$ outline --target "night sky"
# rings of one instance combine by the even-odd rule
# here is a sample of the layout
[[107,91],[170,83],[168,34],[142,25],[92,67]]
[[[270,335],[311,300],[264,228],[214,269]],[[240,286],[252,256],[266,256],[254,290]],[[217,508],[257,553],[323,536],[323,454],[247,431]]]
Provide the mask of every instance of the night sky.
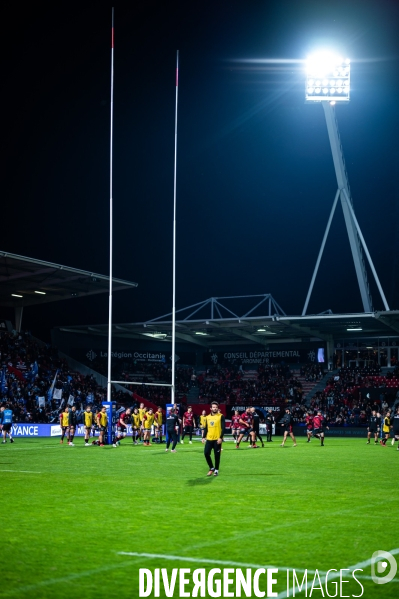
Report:
[[[251,59],[302,59],[319,47],[335,49],[352,60],[351,103],[336,110],[356,213],[391,309],[399,309],[399,35],[399,3],[392,0],[315,0],[239,1],[162,3],[147,2],[115,2],[114,276],[138,282],[138,289],[114,294],[114,323],[143,321],[171,311],[175,71],[176,49],[180,50],[177,194],[177,309],[213,296],[271,293],[288,314],[300,314],[337,187],[322,106],[304,104],[304,65],[296,62],[256,64]],[[102,273],[108,275],[109,209],[110,35],[112,3],[58,3],[54,5],[13,3],[2,9],[3,32],[2,73],[2,187],[1,250]],[[316,313],[329,308],[336,312],[363,311],[340,205],[338,206],[308,312]],[[51,325],[106,323],[108,316],[107,295],[25,309],[23,327],[45,338]],[[383,308],[376,286],[371,285],[375,309]]]

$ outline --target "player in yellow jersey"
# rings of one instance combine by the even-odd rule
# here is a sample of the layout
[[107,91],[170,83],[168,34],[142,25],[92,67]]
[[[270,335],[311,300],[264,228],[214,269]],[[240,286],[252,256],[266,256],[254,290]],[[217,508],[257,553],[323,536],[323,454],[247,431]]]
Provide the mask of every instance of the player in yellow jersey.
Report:
[[380,442],[380,444],[386,446],[387,441],[389,440],[391,425],[391,419],[390,421],[391,412],[388,410],[383,420],[383,428],[382,426],[383,434],[384,436]]
[[[222,413],[219,412],[219,406],[217,402],[212,402],[211,407],[211,413],[206,416],[206,424],[202,441],[205,445],[204,452],[205,458],[209,466],[209,470],[207,476],[215,475],[216,477],[219,473],[219,470],[221,451],[225,426],[225,419]],[[215,462],[215,466],[214,468],[211,456],[212,448],[214,452]]]
[[104,446],[105,435],[106,429],[107,431],[108,417],[106,411],[106,406],[103,406],[101,410],[97,415],[97,421],[99,429],[99,444],[100,446]]
[[152,409],[150,408],[143,417],[143,425],[144,439],[143,443],[146,447],[151,445],[150,441],[151,431],[152,426],[155,420],[155,416]]
[[143,420],[145,413],[146,415],[147,410],[144,405],[144,403],[141,403],[139,408],[138,410],[140,418],[140,424],[139,437],[141,441],[143,437]]
[[138,445],[137,439],[138,439],[140,433],[140,429],[141,423],[138,408],[134,408],[133,412],[131,416],[132,428],[132,437],[133,443],[134,445]]
[[163,421],[163,412],[161,407],[159,406],[156,412],[155,413],[155,434],[156,442],[158,443],[162,443]]
[[67,406],[66,406],[64,410],[60,415],[61,436],[61,438],[60,443],[63,444],[64,437],[67,432],[68,434],[67,433],[68,445],[69,443],[70,438],[69,431],[69,410]]
[[204,437],[204,433],[206,426],[206,412],[204,409],[200,417],[199,426],[201,432],[201,436],[202,438]]
[[89,440],[91,431],[93,424],[93,414],[91,410],[91,406],[87,406],[85,411],[83,414],[83,418],[85,437],[85,446],[89,446]]

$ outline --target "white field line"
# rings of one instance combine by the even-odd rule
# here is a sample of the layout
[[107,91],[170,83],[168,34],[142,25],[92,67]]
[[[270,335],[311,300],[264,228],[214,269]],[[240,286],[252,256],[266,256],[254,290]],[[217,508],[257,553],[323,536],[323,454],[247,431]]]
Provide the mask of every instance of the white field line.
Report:
[[5,472],[22,473],[40,474],[42,474],[42,472],[32,471],[17,470],[1,469],[0,472]]
[[[116,552],[119,555],[152,559],[161,559],[182,562],[190,562],[198,564],[210,564],[228,566],[235,566],[239,568],[246,568],[257,569],[261,568],[270,569],[276,568],[282,570],[287,570],[287,567],[282,567],[278,568],[277,566],[261,564],[245,563],[231,561],[207,559],[163,554],[142,553],[134,552]],[[297,572],[304,572],[304,569],[298,569]]]

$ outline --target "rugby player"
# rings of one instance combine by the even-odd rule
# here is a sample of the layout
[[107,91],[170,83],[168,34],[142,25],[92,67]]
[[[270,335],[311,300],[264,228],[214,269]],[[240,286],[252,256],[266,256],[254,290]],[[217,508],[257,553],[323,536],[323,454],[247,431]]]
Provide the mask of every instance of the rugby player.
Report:
[[132,430],[132,440],[134,445],[138,445],[138,441],[136,440],[139,438],[140,432],[140,424],[141,426],[140,415],[138,409],[139,408],[134,408],[133,412],[131,416]]
[[147,410],[144,405],[144,403],[140,403],[140,406],[138,410],[140,418],[140,419],[139,440],[142,441],[143,439],[144,432],[143,429],[143,423],[144,415],[146,414]]
[[117,426],[117,432],[115,442],[113,443],[113,447],[120,445],[120,440],[126,437],[127,433],[127,426],[130,422],[131,418],[131,409],[129,408],[124,412],[119,415]]
[[155,432],[156,442],[161,443],[162,443],[162,434],[163,418],[163,414],[162,409],[159,405],[156,413],[155,411]]
[[367,437],[367,444],[370,444],[370,440],[373,433],[374,436],[374,444],[378,444],[379,423],[380,423],[381,419],[381,415],[374,410],[373,410],[370,417],[369,418],[369,422]]
[[314,427],[313,434],[316,437],[320,439],[321,445],[322,446],[324,446],[325,429],[327,428],[329,430],[329,426],[326,426],[326,421],[324,416],[323,416],[321,411],[319,410],[315,416],[314,415],[313,423]]
[[311,440],[311,438],[313,431],[313,426],[314,416],[311,414],[305,413],[305,420],[306,426],[307,440],[308,444]]
[[144,439],[143,443],[146,447],[151,445],[150,441],[151,431],[152,426],[154,422],[155,418],[152,408],[151,408],[144,414],[143,419],[143,425]]
[[103,406],[100,412],[96,415],[98,427],[99,429],[99,443],[100,447],[105,445],[104,440],[105,442],[105,434],[107,430],[108,418],[106,411],[106,406]]
[[248,407],[245,412],[241,414],[239,422],[240,427],[239,436],[236,445],[236,449],[239,449],[240,444],[245,434],[248,439],[251,434],[251,440],[253,435],[252,430],[252,414],[251,407]]
[[206,425],[206,412],[204,409],[200,417],[200,424],[201,438],[203,438]]
[[85,446],[89,446],[89,439],[93,424],[93,414],[91,410],[91,406],[89,404],[83,414],[83,421],[85,433]]
[[178,408],[172,406],[172,408],[168,411],[166,419],[167,443],[165,451],[168,452],[171,443],[172,441],[172,447],[171,452],[176,453],[176,447],[178,440],[178,433],[181,422],[178,416]]
[[183,419],[183,433],[182,435],[181,444],[183,444],[186,433],[189,434],[189,443],[192,444],[192,436],[194,429],[194,416],[191,405],[190,405],[185,413],[184,412]]
[[235,410],[233,417],[232,415],[231,424],[231,430],[233,437],[237,444],[241,426],[240,423],[240,416],[239,411]]
[[254,407],[251,408],[252,414],[252,424],[253,432],[252,447],[254,448],[258,448],[259,447],[256,445],[256,441],[257,437],[260,441],[263,448],[264,446],[263,440],[262,438],[259,431],[260,420],[260,416],[259,415]]
[[380,442],[381,445],[386,446],[386,443],[389,439],[390,432],[391,426],[391,421],[390,417],[392,413],[388,410],[384,418],[383,423],[383,432],[384,436]]
[[77,406],[73,405],[71,410],[69,413],[69,436],[68,445],[73,446],[75,446],[74,445],[73,441],[76,429],[77,423],[77,414],[76,407]]
[[393,445],[397,440],[398,442],[398,446],[397,450],[399,451],[399,405],[396,412],[391,420],[393,427]]
[[[221,451],[221,446],[223,439],[225,424],[225,418],[218,410],[219,407],[217,402],[211,402],[211,413],[206,416],[206,428],[201,442],[205,444],[204,455],[209,467],[208,476],[212,475],[216,476],[219,474],[219,470]],[[211,456],[212,450],[214,451],[215,463],[214,467]]]
[[273,425],[275,421],[272,409],[269,409],[266,415],[266,422],[267,438],[267,442],[272,442]]
[[0,424],[2,424],[2,431],[3,439],[2,443],[6,443],[6,438],[8,434],[11,443],[14,443],[11,432],[12,428],[13,413],[11,409],[7,406],[2,406],[0,410]]
[[67,406],[66,406],[64,410],[60,415],[60,420],[61,434],[61,438],[60,443],[63,444],[63,441],[66,433],[67,433],[67,437],[68,443],[69,445],[69,410]]
[[292,439],[294,448],[297,445],[295,437],[293,433],[293,419],[291,415],[290,410],[287,408],[285,411],[286,413],[281,422],[281,426],[285,427],[284,430],[284,434],[283,441],[280,447],[284,447],[284,445],[289,434]]

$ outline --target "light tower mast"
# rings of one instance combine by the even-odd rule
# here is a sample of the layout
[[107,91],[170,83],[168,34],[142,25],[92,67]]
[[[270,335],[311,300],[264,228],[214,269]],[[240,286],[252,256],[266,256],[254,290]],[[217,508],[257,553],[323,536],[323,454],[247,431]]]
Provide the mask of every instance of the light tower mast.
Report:
[[338,127],[334,106],[338,103],[347,103],[350,99],[350,63],[349,59],[344,60],[329,53],[321,53],[308,59],[305,95],[307,104],[317,102],[322,104],[324,111],[338,187],[309,288],[302,314],[306,314],[313,287],[332,220],[338,200],[340,198],[362,301],[364,312],[373,312],[373,305],[368,280],[364,253],[367,258],[381,296],[385,310],[390,310],[355,215]]

